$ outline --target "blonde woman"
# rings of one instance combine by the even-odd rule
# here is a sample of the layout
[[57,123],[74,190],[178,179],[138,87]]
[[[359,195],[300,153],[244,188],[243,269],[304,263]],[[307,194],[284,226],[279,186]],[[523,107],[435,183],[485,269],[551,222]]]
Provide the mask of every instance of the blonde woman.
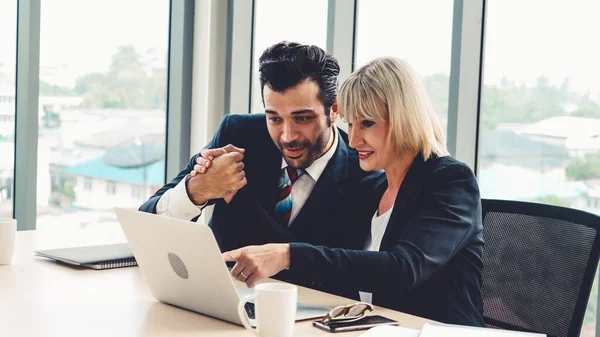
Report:
[[364,180],[352,195],[347,208],[348,220],[340,229],[343,249],[297,243],[273,244],[246,247],[222,254],[226,261],[237,261],[231,274],[252,287],[259,281],[287,269],[292,278],[311,279],[331,291],[389,308],[447,323],[482,326],[481,272],[483,247],[480,196],[476,179],[469,167],[449,156],[441,127],[423,85],[412,68],[403,60],[387,57],[373,60],[353,73],[342,86],[338,99],[340,115],[349,123],[349,144],[359,152],[361,170],[382,172]]

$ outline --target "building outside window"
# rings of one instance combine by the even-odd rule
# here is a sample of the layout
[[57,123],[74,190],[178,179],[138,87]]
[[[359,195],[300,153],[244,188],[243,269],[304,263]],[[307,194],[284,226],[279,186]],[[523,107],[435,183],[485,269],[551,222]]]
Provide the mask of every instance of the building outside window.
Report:
[[[142,201],[128,192],[131,184],[137,184],[149,190],[164,183],[166,130],[167,74],[170,4],[170,0],[108,0],[99,2],[72,0],[45,0],[41,2],[39,108],[37,228],[55,230],[77,228],[84,219],[89,226],[107,233],[107,237],[124,239],[113,212],[115,206],[137,209]],[[5,29],[5,12],[2,7],[6,1],[1,1],[0,14],[3,23],[0,33]],[[0,55],[4,53],[6,44],[2,44]]]
[[109,195],[116,195],[116,183],[111,181],[107,181],[105,184],[106,188],[106,193]]
[[84,181],[84,189],[87,191],[91,191],[92,189],[92,179],[88,178],[85,178]]
[[15,109],[16,41],[17,13],[17,0],[1,0],[0,5],[0,53],[0,160],[0,218],[5,218],[12,217],[13,209],[14,153]]

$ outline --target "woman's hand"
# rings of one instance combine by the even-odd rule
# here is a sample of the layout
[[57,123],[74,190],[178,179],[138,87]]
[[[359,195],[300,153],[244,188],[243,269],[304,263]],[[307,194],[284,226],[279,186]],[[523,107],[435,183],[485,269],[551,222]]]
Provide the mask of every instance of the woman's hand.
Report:
[[289,269],[290,259],[290,244],[267,244],[259,246],[248,246],[235,250],[226,252],[222,254],[223,259],[227,262],[233,261],[237,262],[231,271],[231,275],[241,282],[245,282],[248,287],[252,288],[261,280],[272,276],[285,269]]

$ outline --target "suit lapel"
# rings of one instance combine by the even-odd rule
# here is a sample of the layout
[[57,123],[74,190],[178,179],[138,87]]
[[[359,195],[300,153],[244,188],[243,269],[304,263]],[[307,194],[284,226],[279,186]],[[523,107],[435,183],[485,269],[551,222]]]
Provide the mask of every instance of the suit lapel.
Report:
[[264,203],[263,205],[269,214],[273,215],[279,193],[271,193],[278,190],[279,181],[281,173],[281,163],[282,159],[281,154],[275,146],[275,151],[270,151],[267,161],[261,166],[263,174],[261,178],[262,183],[261,184],[263,191],[261,194],[264,196]]
[[329,161],[327,165],[302,208],[290,226],[290,230],[308,230],[307,227],[320,224],[319,220],[325,213],[338,211],[335,206],[335,201],[341,200],[344,193],[340,187],[346,182],[347,178],[348,149],[344,141],[341,138],[338,142],[338,146],[334,155]]
[[[263,142],[258,146],[253,146],[253,151],[257,151],[252,156],[251,162],[247,162],[246,170],[252,170],[250,176],[250,171],[246,171],[249,186],[252,186],[253,193],[258,201],[271,216],[273,215],[278,193],[274,192],[278,190],[278,186],[281,169],[281,163],[282,157],[279,150],[268,135],[268,133],[265,129],[266,136]],[[249,160],[251,155],[248,152],[247,156]]]
[[[424,182],[425,161],[420,153],[414,160],[402,184],[398,193],[394,204],[394,208],[391,215],[384,235],[380,246],[380,250],[387,250],[393,242],[404,230],[407,224],[407,217],[405,216],[407,203],[412,200],[419,192]],[[385,184],[387,186],[387,180]]]
[[372,186],[362,186],[358,195],[354,196],[352,207],[349,211],[356,211],[357,214],[347,218],[352,226],[352,233],[347,234],[347,237],[352,238],[348,240],[350,246],[348,248],[358,249],[363,250],[368,237],[370,236],[372,227],[372,220],[374,213],[378,208],[379,203],[387,187],[387,182],[385,174],[383,172]]

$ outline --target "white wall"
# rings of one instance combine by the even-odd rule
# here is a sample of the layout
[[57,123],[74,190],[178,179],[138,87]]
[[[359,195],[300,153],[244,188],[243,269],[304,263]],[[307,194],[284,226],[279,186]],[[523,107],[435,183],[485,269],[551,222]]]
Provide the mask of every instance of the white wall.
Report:
[[135,187],[143,187],[140,185],[136,185],[119,182],[116,183],[115,195],[108,194],[106,189],[108,181],[99,179],[90,179],[92,183],[91,190],[85,190],[85,182],[86,178],[82,176],[77,176],[74,184],[75,199],[74,206],[95,210],[111,210],[116,206],[126,208],[138,208],[149,196],[147,187],[146,193],[139,198],[134,198],[132,190]]

